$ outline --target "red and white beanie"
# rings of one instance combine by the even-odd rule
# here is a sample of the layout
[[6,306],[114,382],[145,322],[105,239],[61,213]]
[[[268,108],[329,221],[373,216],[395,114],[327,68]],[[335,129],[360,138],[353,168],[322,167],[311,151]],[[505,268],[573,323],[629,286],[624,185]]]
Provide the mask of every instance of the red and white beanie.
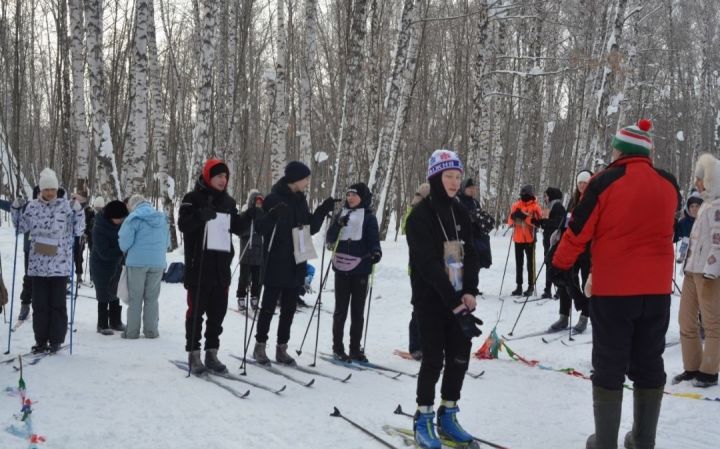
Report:
[[428,166],[427,179],[428,179],[446,170],[454,169],[464,173],[464,168],[462,162],[456,153],[450,150],[442,149],[437,149],[432,154],[429,160]]
[[623,128],[618,131],[611,142],[611,146],[625,155],[642,155],[649,156],[650,152],[654,147],[651,135],[649,133],[652,128],[652,122],[648,119],[641,119],[634,125],[628,126]]

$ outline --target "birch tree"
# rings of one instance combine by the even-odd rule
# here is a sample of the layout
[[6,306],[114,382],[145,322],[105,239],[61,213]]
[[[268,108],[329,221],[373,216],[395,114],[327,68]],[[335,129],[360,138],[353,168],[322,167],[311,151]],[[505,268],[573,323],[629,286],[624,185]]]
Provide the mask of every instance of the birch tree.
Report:
[[284,0],[277,0],[277,28],[276,57],[272,83],[274,106],[273,110],[274,114],[271,149],[271,170],[273,183],[280,179],[283,173],[283,169],[286,162],[287,142],[287,119],[285,99],[286,95],[286,66],[287,36],[285,26]]
[[85,0],[86,35],[87,55],[89,74],[90,95],[93,112],[93,141],[98,163],[96,188],[107,198],[117,198],[122,197],[122,191],[120,187],[117,167],[111,137],[110,127],[107,119],[105,107],[103,53],[103,15],[102,0]]
[[301,75],[299,78],[300,102],[300,130],[298,133],[300,141],[300,158],[306,165],[311,166],[312,150],[311,120],[312,112],[312,90],[311,81],[315,76],[317,45],[317,0],[305,0],[304,5],[305,18],[304,29],[304,52],[302,60]]
[[89,147],[84,85],[85,62],[84,55],[84,20],[82,0],[69,0],[71,39],[71,52],[73,81],[72,90],[72,130],[74,137],[76,162],[75,166],[76,174],[76,190],[80,192],[89,192]]

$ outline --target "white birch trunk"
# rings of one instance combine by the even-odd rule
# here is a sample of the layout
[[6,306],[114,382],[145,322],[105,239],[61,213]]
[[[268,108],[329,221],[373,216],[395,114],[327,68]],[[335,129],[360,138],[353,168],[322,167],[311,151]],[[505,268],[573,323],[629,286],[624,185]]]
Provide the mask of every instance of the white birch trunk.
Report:
[[109,124],[106,115],[104,91],[103,44],[103,30],[102,21],[103,15],[102,0],[85,0],[87,60],[89,72],[90,95],[93,112],[93,140],[94,148],[97,154],[97,180],[96,185],[105,198],[120,198],[122,195]]
[[286,67],[287,37],[285,23],[284,0],[277,0],[277,52],[275,64],[274,85],[275,92],[274,99],[275,104],[274,111],[274,130],[271,151],[271,170],[273,183],[282,177],[284,165],[286,164],[287,154],[287,125],[288,121],[285,102],[286,98]]
[[473,108],[471,120],[469,157],[468,172],[477,174],[476,183],[480,188],[481,201],[486,198],[488,189],[487,168],[490,150],[489,141],[489,111],[488,104],[490,99],[487,95],[491,82],[488,78],[487,73],[491,63],[490,59],[492,55],[490,42],[491,36],[487,0],[482,0],[478,5],[478,13],[475,18],[474,46],[477,50],[472,63],[473,95]]
[[341,167],[341,161],[347,159],[343,153],[346,152],[353,157],[357,154],[355,146],[355,136],[360,85],[363,54],[362,47],[366,32],[367,0],[354,0],[352,14],[352,21],[348,47],[348,72],[346,78],[343,99],[343,108],[341,126],[335,163],[333,185],[330,193],[334,196],[337,191],[338,180],[342,170],[345,176],[347,165]]
[[76,176],[76,191],[88,192],[89,166],[89,150],[88,129],[85,108],[85,101],[84,84],[85,80],[84,37],[84,24],[82,0],[69,0],[71,36],[71,46],[72,88],[72,130],[75,138]]
[[134,40],[134,52],[131,64],[132,77],[131,82],[132,96],[130,116],[129,139],[126,139],[125,148],[123,154],[123,190],[127,196],[136,193],[145,195],[145,175],[148,141],[148,114],[147,110],[148,94],[147,28],[148,24],[148,0],[136,0]]
[[196,181],[201,160],[211,153],[209,130],[211,115],[212,83],[212,70],[213,66],[216,40],[216,23],[218,6],[216,0],[200,0],[200,36],[201,40],[200,51],[200,63],[198,73],[198,85],[196,115],[196,120],[192,135],[192,152],[188,174],[188,192],[192,189]]
[[302,66],[299,80],[300,100],[300,129],[298,133],[300,149],[300,158],[306,165],[311,166],[312,158],[311,120],[312,114],[312,92],[311,81],[315,75],[315,71],[317,47],[317,0],[305,0],[305,42]]

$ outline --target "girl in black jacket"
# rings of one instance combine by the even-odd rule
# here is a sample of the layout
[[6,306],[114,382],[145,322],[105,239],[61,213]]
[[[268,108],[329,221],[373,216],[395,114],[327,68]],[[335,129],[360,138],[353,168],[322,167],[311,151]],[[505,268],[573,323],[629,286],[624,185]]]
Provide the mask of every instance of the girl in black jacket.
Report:
[[[364,307],[368,286],[368,279],[372,271],[372,265],[379,262],[382,255],[380,246],[379,231],[377,220],[371,208],[372,193],[364,183],[358,183],[350,186],[347,191],[345,205],[341,212],[336,216],[327,232],[326,243],[333,245],[338,242],[332,263],[335,276],[335,308],[333,316],[333,353],[336,359],[345,361],[349,359],[364,362],[368,361],[361,348],[360,343],[364,322]],[[344,326],[349,306],[351,311],[350,344],[350,356],[345,353],[343,341]]]
[[406,231],[408,244],[413,304],[422,337],[423,358],[417,384],[417,412],[415,416],[415,440],[421,448],[441,448],[440,442],[435,431],[433,407],[435,395],[435,386],[444,367],[441,394],[441,404],[438,410],[438,429],[442,435],[462,443],[472,442],[472,436],[463,430],[457,422],[456,415],[459,410],[457,404],[470,357],[471,338],[481,334],[471,313],[475,309],[478,281],[478,261],[473,242],[473,230],[467,211],[456,199],[462,179],[463,167],[456,153],[446,150],[435,150],[429,161],[428,177],[431,194],[413,209],[408,218]]

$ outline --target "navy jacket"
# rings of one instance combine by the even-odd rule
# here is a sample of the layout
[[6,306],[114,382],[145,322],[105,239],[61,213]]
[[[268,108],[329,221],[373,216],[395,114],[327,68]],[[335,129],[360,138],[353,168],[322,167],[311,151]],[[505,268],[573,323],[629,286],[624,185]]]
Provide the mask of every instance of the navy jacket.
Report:
[[[344,274],[369,275],[372,271],[372,265],[370,261],[370,255],[376,252],[381,252],[378,222],[370,206],[370,201],[364,199],[358,207],[358,209],[364,209],[364,217],[361,240],[339,240],[336,253],[346,254],[352,256],[364,258],[359,265],[353,269],[347,272],[339,271]],[[329,245],[334,245],[337,240],[341,227],[337,222],[337,218],[333,221],[327,232],[326,241]],[[346,202],[343,210],[350,209]],[[334,266],[333,268],[334,272],[339,272]]]

